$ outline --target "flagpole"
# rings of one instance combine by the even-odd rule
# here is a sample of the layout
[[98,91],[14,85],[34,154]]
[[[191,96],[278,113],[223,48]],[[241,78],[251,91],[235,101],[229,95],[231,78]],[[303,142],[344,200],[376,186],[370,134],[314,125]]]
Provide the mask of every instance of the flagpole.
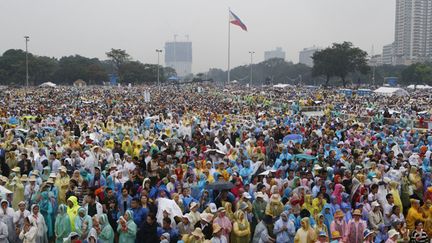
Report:
[[230,80],[230,24],[231,26],[230,21],[230,9],[229,7],[228,20],[228,59],[227,66],[228,64],[227,73],[227,84],[229,84]]

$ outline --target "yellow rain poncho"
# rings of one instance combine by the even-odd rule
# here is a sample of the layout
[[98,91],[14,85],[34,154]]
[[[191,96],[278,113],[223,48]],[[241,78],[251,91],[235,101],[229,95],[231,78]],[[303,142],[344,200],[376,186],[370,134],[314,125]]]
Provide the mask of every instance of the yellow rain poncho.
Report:
[[78,201],[77,197],[73,196],[70,196],[72,197],[69,197],[67,201],[68,201],[67,214],[69,215],[71,226],[71,231],[76,231],[75,226],[75,218],[76,218],[78,214],[78,209],[81,207],[78,205]]

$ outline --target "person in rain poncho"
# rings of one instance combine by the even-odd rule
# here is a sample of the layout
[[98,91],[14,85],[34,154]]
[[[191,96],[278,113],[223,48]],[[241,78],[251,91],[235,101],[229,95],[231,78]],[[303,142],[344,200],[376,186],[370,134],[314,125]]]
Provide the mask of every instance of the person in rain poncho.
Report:
[[39,205],[35,204],[33,204],[30,211],[31,211],[31,217],[30,215],[31,220],[33,223],[37,228],[36,243],[46,243],[48,242],[47,233],[47,227],[43,216],[39,211]]
[[10,188],[13,193],[12,208],[17,208],[19,202],[20,202],[24,200],[24,186],[21,181],[21,179],[16,176],[16,177],[13,178],[11,183],[9,185]]
[[137,231],[137,227],[133,220],[133,212],[130,210],[126,210],[124,216],[119,219],[119,223],[118,226],[117,231],[119,234],[119,242],[126,243],[135,243],[135,240]]
[[[260,243],[275,242],[275,238],[274,240],[270,235],[270,233],[268,230],[270,227],[272,223],[272,217],[269,215],[265,215],[263,219],[258,224],[255,229],[254,236],[253,235],[252,243]],[[216,230],[214,227],[214,231]]]
[[44,217],[48,232],[48,239],[50,239],[54,234],[53,228],[53,224],[52,219],[53,219],[52,214],[54,213],[53,206],[49,198],[49,195],[47,191],[43,191],[41,194],[42,199],[41,200],[39,203],[39,205],[40,211],[43,216]]
[[109,223],[108,218],[106,214],[102,214],[99,219],[99,228],[97,229],[98,237],[98,241],[101,243],[113,243],[114,241],[114,232],[110,224]]
[[310,225],[310,222],[308,217],[306,217],[301,220],[301,228],[298,229],[296,234],[294,238],[294,242],[297,243],[314,243],[317,237],[315,233],[315,232]]
[[290,220],[288,218],[288,214],[285,210],[284,212],[282,212],[280,217],[275,223],[273,232],[276,237],[276,242],[293,242],[295,234],[296,234],[295,227],[294,223]]
[[2,221],[4,220],[0,220],[0,243],[9,243],[8,237],[9,235],[8,230],[8,226]]
[[0,216],[0,220],[4,222],[7,226],[8,234],[8,238],[9,242],[15,242],[17,238],[15,228],[13,222],[13,217],[15,212],[14,212],[13,208],[9,207],[9,203],[8,201],[3,199],[1,202]]
[[79,234],[81,239],[86,239],[89,235],[90,230],[92,227],[92,218],[88,215],[87,214],[85,208],[81,207],[78,210],[78,214],[76,218],[75,216],[75,229],[78,234]]
[[69,186],[70,177],[66,174],[66,167],[62,166],[61,166],[59,172],[60,170],[60,174],[57,178],[55,182],[55,187],[56,185],[59,191],[58,200],[59,205],[60,204],[66,204],[66,192]]
[[235,220],[233,224],[233,227],[230,239],[232,243],[236,243],[248,242],[250,241],[251,233],[250,225],[248,221],[245,216],[245,213],[241,210],[239,210],[235,212],[234,216]]
[[[37,233],[38,229],[33,220],[30,219],[32,218],[26,217],[24,219],[24,223],[23,228],[20,233],[19,235],[19,239],[22,240],[23,243],[36,243],[37,237]],[[62,241],[63,243],[63,238]]]
[[68,206],[67,209],[67,213],[69,216],[71,228],[71,231],[75,231],[75,219],[78,214],[78,209],[81,207],[78,205],[78,201],[77,197],[73,196],[72,196],[68,198],[67,202]]
[[55,220],[55,224],[54,231],[55,231],[56,243],[62,243],[64,238],[68,237],[68,236],[71,231],[71,227],[69,215],[67,213],[67,206],[63,204],[61,204],[58,209],[58,213]]
[[20,201],[22,202],[18,203],[18,208],[20,208],[16,211],[15,212],[13,217],[13,221],[15,228],[21,230],[24,225],[24,219],[29,216],[30,216],[30,210],[29,212],[26,208],[26,204],[24,201]]

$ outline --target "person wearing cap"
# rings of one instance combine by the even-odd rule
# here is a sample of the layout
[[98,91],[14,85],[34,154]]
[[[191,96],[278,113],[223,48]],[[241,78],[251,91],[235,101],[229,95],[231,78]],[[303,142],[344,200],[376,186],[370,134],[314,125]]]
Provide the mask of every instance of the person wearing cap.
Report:
[[250,241],[251,231],[249,222],[245,216],[245,212],[241,210],[237,210],[234,215],[234,220],[232,228],[232,233],[231,235],[230,242],[235,243],[239,243],[248,242]]
[[198,203],[192,201],[189,206],[190,211],[189,213],[191,222],[190,220],[190,222],[193,226],[194,225],[198,222],[200,221],[200,212],[198,211],[199,207]]
[[424,222],[423,214],[420,211],[420,201],[416,199],[411,199],[411,207],[410,207],[406,216],[406,226],[408,230],[413,231],[415,228],[415,223],[416,221],[420,221]]
[[247,207],[244,212],[251,213],[253,208],[251,201],[250,201],[252,198],[248,192],[243,192],[240,198],[236,204],[236,208],[239,209],[242,203],[246,203]]
[[210,240],[212,236],[213,232],[212,222],[213,220],[213,215],[210,213],[205,213],[205,212],[200,215],[201,220],[194,225],[195,228],[200,228],[205,237],[204,238],[208,240]]
[[380,224],[384,224],[383,214],[382,214],[380,205],[377,201],[373,201],[371,205],[372,209],[369,213],[368,219],[371,231],[372,230],[377,231],[379,227]]
[[253,226],[257,225],[263,218],[264,217],[267,204],[264,199],[264,196],[263,192],[257,192],[255,195],[255,199],[253,203],[252,204],[253,220]]
[[55,179],[55,184],[58,189],[59,192],[58,199],[59,204],[66,204],[66,193],[68,189],[70,179],[68,173],[67,175],[67,171],[66,167],[62,166],[59,169],[59,176],[53,179]]
[[[387,243],[396,243],[399,237],[399,233],[394,229],[392,229],[388,232],[389,238],[384,242]],[[414,242],[428,242],[427,237],[426,235],[426,241],[419,241],[415,240]],[[419,240],[421,239],[419,238],[418,238]]]
[[211,243],[227,243],[229,242],[225,235],[223,233],[223,229],[219,224],[215,223],[213,226],[213,237],[211,239]]
[[232,224],[230,220],[225,214],[226,210],[222,207],[221,206],[218,210],[217,216],[212,223],[217,224],[222,228],[222,233],[229,242],[230,237],[229,237],[232,230]]
[[[364,243],[372,243],[376,242],[375,238],[375,234],[374,231],[373,231],[366,229],[363,234]],[[383,242],[381,241],[376,241],[379,242]]]
[[177,228],[179,232],[179,233],[182,237],[185,235],[189,235],[194,230],[194,226],[191,222],[191,216],[188,214],[184,214],[182,217],[181,222],[177,224]]
[[328,241],[328,237],[326,232],[322,231],[321,231],[317,234],[318,236],[318,238],[316,242],[319,243],[327,243]]
[[275,222],[274,226],[273,233],[276,237],[276,242],[293,242],[296,231],[294,223],[290,220],[288,218],[288,213],[289,212],[286,211],[282,212],[279,219]]
[[361,218],[362,214],[360,210],[356,209],[353,213],[353,219],[350,220],[347,225],[346,232],[344,237],[344,241],[352,243],[359,243],[363,242],[363,233],[366,228],[366,224]]
[[[330,232],[333,232],[337,231],[342,237],[345,233],[346,231],[346,222],[344,219],[344,213],[340,210],[336,210],[336,212],[334,215],[334,219],[332,223],[331,221],[330,228]],[[331,238],[333,239],[333,235]]]

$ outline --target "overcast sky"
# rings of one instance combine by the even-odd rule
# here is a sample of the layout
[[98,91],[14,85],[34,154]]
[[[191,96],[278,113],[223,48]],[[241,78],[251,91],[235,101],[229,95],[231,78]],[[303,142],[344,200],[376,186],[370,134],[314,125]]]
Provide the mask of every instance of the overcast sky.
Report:
[[395,0],[205,0],[0,0],[0,53],[12,48],[25,49],[23,35],[30,35],[29,51],[35,54],[58,57],[75,54],[105,59],[105,52],[112,48],[123,48],[136,60],[146,63],[157,63],[156,48],[163,48],[165,42],[173,39],[174,34],[178,35],[177,40],[185,40],[187,34],[193,43],[193,72],[207,71],[209,67],[227,68],[228,7],[248,26],[248,32],[244,32],[238,26],[231,25],[231,66],[244,65],[250,62],[249,50],[255,51],[254,61],[264,61],[264,51],[280,46],[286,51],[288,61],[298,62],[298,56],[301,49],[315,45],[325,47],[334,42],[350,41],[370,53],[373,44],[376,54],[382,52],[382,46],[394,41]]

